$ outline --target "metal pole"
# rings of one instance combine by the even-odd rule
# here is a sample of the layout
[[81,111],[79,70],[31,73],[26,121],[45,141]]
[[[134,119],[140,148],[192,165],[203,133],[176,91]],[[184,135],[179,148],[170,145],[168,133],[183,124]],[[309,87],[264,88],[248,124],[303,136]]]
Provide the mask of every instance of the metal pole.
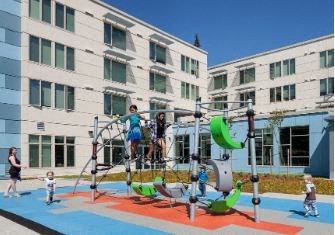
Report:
[[[131,193],[131,187],[130,187],[132,183],[131,178],[130,160],[130,153],[129,155],[127,147],[125,149],[125,163],[126,169],[125,169],[127,173],[127,193],[129,197]],[[124,146],[128,146],[127,145],[127,134],[126,125],[124,125],[123,132],[124,136],[123,141],[124,139]]]
[[249,143],[251,155],[251,167],[252,175],[250,178],[251,182],[252,180],[253,188],[253,195],[252,202],[254,206],[254,213],[255,217],[254,219],[256,223],[259,223],[260,221],[259,209],[260,199],[258,195],[258,184],[259,178],[257,174],[256,163],[255,139],[254,126],[254,118],[255,114],[252,105],[252,99],[248,99],[248,109],[246,115],[247,113],[248,119],[248,125],[249,129],[248,131]]
[[93,139],[92,146],[93,144],[92,151],[92,166],[91,175],[92,173],[91,182],[91,186],[90,184],[91,192],[91,202],[94,202],[95,198],[96,184],[96,177],[97,169],[96,171],[97,157],[97,148],[98,140],[97,142],[98,136],[98,119],[97,115],[94,119],[94,126],[93,135]]
[[287,177],[289,175],[289,171],[290,159],[290,151],[291,150],[287,149]]
[[198,178],[197,166],[199,158],[199,148],[198,150],[199,142],[199,135],[200,123],[200,119],[202,115],[201,110],[201,99],[199,96],[196,100],[195,113],[194,115],[195,119],[195,126],[194,143],[194,147],[192,157],[192,163],[191,161],[192,167],[192,172],[191,179],[192,183],[191,188],[191,195],[189,199],[190,203],[190,220],[194,222],[195,216],[195,211],[196,203],[198,199],[196,195],[196,190]]

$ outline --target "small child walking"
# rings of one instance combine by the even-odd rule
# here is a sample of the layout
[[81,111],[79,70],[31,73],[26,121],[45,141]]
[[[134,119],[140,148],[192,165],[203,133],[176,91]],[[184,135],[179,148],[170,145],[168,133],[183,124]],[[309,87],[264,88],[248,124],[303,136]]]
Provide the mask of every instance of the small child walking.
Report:
[[201,196],[199,197],[206,197],[206,184],[208,180],[208,172],[207,174],[206,169],[205,167],[201,167],[201,171],[199,173],[199,189],[201,193]]
[[319,217],[319,213],[317,209],[316,202],[316,188],[314,184],[312,182],[312,176],[309,174],[305,174],[303,178],[304,180],[305,185],[305,189],[304,193],[306,194],[306,197],[304,201],[304,207],[306,211],[305,216],[306,217],[307,217],[311,215],[311,212],[310,208],[313,210],[315,217]]
[[53,202],[53,197],[55,193],[56,187],[56,179],[54,177],[54,172],[52,171],[48,171],[46,175],[48,176],[45,178],[40,177],[36,178],[39,179],[41,181],[45,181],[46,193],[46,204],[49,205]]

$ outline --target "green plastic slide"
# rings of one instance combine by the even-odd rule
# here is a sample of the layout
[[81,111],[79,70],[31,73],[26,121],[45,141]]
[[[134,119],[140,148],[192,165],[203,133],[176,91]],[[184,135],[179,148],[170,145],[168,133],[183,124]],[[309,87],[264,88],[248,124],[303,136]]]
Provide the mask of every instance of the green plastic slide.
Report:
[[236,203],[240,196],[242,188],[242,183],[241,181],[237,181],[236,184],[236,188],[234,193],[232,196],[225,198],[227,199],[217,201],[211,200],[209,200],[209,204],[207,205],[210,211],[214,213],[223,213],[227,211],[233,207]]
[[210,128],[212,136],[215,142],[220,146],[226,149],[242,149],[245,145],[241,142],[236,142],[231,138],[227,124],[227,123],[226,119],[221,116],[216,116],[218,117],[213,117],[210,122]]
[[137,184],[133,183],[132,185],[132,189],[139,195],[147,197],[151,197],[155,196],[157,191],[155,187],[153,185],[141,184]]

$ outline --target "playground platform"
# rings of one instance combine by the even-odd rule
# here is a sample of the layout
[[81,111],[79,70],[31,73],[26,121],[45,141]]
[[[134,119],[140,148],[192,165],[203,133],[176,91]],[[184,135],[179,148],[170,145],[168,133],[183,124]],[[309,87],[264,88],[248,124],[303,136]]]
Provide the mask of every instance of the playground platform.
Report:
[[[195,222],[190,222],[188,215],[188,195],[176,202],[159,196],[153,199],[139,197],[134,193],[128,197],[126,182],[106,183],[100,184],[95,203],[90,203],[90,193],[89,182],[85,182],[77,188],[77,193],[72,194],[74,180],[67,180],[57,179],[57,188],[55,202],[50,205],[44,204],[45,192],[42,181],[34,180],[26,180],[19,182],[17,187],[22,196],[21,198],[3,198],[1,193],[0,202],[0,222],[2,234],[82,234],[143,234],[147,235],[172,234],[241,234],[245,235],[252,234],[318,234],[323,235],[334,234],[334,200],[333,196],[318,195],[318,206],[320,213],[320,217],[304,217],[303,201],[304,195],[265,194],[261,194],[260,217],[260,223],[253,223],[253,207],[251,203],[252,194],[242,193],[234,209],[223,215],[214,215],[207,212],[202,205],[197,208]],[[215,199],[220,195],[210,190],[208,194],[208,199]],[[8,181],[0,180],[0,186],[3,190]]]

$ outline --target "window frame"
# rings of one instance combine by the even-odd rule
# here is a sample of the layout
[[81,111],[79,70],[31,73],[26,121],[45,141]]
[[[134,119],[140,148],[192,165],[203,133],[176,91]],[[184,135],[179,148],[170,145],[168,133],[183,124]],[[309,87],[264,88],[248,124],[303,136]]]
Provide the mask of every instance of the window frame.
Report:
[[[112,94],[104,93],[104,115],[107,115],[112,116],[117,115],[121,116],[126,115],[127,111],[126,110],[127,105],[127,101],[126,97],[116,95]],[[114,97],[120,97],[124,98],[124,112],[122,113],[115,113],[114,111],[115,107],[113,107]],[[108,103],[105,101],[109,101]],[[108,110],[107,112],[105,111]]]
[[[161,45],[153,41],[149,41],[149,58],[151,61],[166,65],[167,57],[167,50],[168,48]],[[160,60],[157,60],[157,47],[164,49],[164,61]]]
[[[329,78],[320,79],[320,84],[319,82],[320,86],[320,96],[325,96],[334,95],[334,77],[327,77]],[[322,83],[325,82],[325,91],[322,92],[321,89],[321,83]],[[331,82],[332,86],[332,91],[328,89],[331,89],[329,85]]]
[[[67,6],[61,3],[55,1],[55,20],[55,26],[62,29],[66,30],[66,31],[74,33],[75,31],[75,9]],[[68,10],[73,11],[73,31],[68,28],[68,14],[67,16]],[[57,15],[57,5],[62,7],[62,25],[57,25],[58,20]]]
[[[161,75],[161,74],[150,71],[149,76],[149,90],[152,91],[158,92],[164,94],[168,93],[167,92],[167,76]],[[157,80],[156,76],[161,76],[159,77],[164,78],[165,82],[164,90],[162,91],[157,90],[156,86],[157,82],[156,80]]]
[[[257,151],[255,151],[256,155],[256,165],[259,166],[274,166],[273,158],[273,154],[274,148],[273,149],[274,143],[274,131],[270,128],[261,128],[259,129],[255,129],[255,147],[257,150],[256,142],[257,144],[257,140],[261,140],[261,150],[262,154],[261,156],[257,155]],[[266,137],[266,135],[272,135],[272,144],[269,144],[265,143]],[[249,144],[248,151],[248,165],[251,165],[251,159],[250,146]],[[266,155],[266,148],[269,147],[271,152],[271,155]],[[266,160],[267,157],[269,161],[269,164],[265,164]],[[260,165],[259,163],[259,159],[261,163]],[[258,134],[261,133],[261,135]]]
[[[247,68],[239,70],[239,81],[240,81],[239,85],[242,85],[254,82],[256,81],[256,68],[254,67],[250,67],[252,68]],[[251,70],[253,70],[253,79],[251,80],[246,81],[246,77]],[[243,76],[240,75],[244,74],[243,75]]]

